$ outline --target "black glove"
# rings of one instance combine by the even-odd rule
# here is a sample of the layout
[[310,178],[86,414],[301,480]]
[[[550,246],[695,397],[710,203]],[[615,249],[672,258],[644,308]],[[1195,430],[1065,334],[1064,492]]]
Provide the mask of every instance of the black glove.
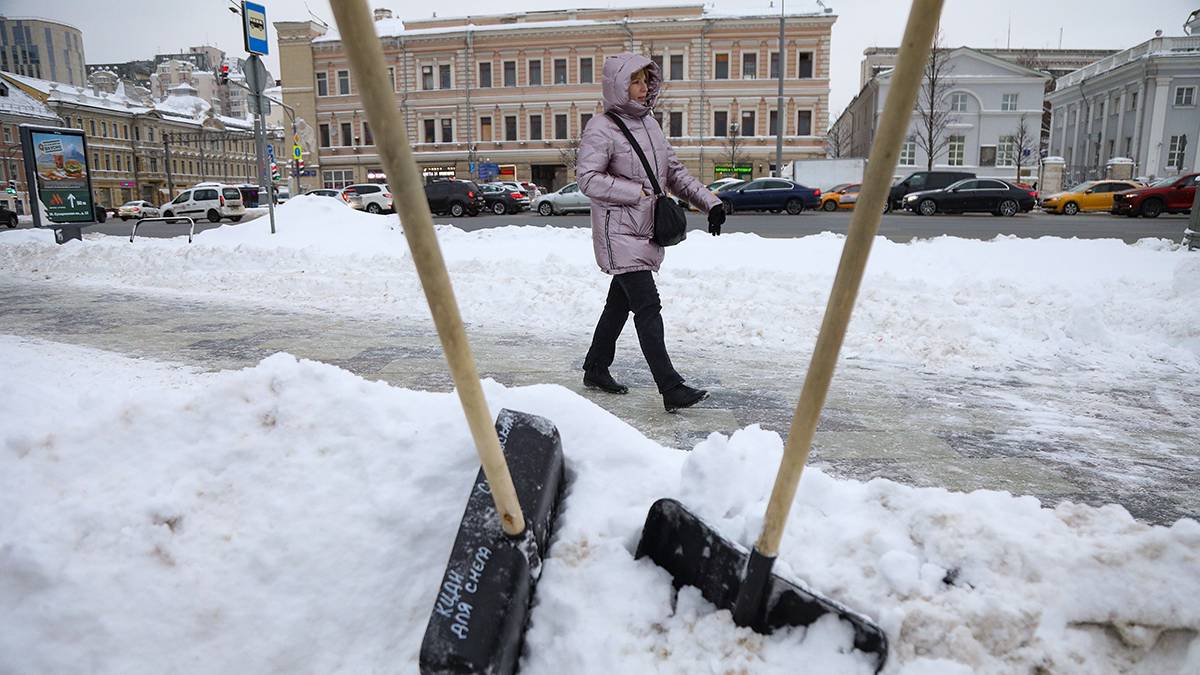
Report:
[[726,215],[724,205],[720,204],[711,208],[708,213],[707,219],[708,221],[708,231],[711,235],[718,236],[721,234],[721,226],[725,223]]

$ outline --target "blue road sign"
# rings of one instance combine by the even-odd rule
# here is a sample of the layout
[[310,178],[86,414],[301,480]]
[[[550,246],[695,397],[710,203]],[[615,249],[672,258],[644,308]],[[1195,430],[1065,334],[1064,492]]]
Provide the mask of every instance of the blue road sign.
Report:
[[268,143],[266,146],[266,152],[268,156],[273,159],[274,157],[274,149],[273,144]]
[[264,5],[243,0],[242,5],[242,12],[244,28],[245,47],[246,51],[252,54],[265,55],[269,54],[269,46],[267,36],[266,14]]
[[490,163],[486,162],[478,164],[479,170],[479,176],[480,180],[487,181],[491,180],[497,177],[499,173],[499,165],[496,163]]

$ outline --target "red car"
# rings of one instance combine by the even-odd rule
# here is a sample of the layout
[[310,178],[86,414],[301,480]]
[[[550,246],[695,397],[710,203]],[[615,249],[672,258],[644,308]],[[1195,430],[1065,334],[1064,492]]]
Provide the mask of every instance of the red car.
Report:
[[1162,179],[1144,188],[1119,192],[1114,195],[1111,213],[1131,217],[1141,216],[1152,219],[1163,213],[1189,213],[1194,199],[1197,187],[1200,182],[1200,172]]

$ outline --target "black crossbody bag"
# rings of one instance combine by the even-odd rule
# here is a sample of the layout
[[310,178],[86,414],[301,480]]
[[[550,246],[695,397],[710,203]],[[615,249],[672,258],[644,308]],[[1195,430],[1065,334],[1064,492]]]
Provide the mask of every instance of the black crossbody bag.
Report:
[[673,246],[686,239],[686,214],[676,201],[664,193],[643,151],[623,121],[615,113],[606,113],[616,124],[632,146],[646,171],[653,188],[656,198],[654,209],[654,223],[652,241],[661,246]]

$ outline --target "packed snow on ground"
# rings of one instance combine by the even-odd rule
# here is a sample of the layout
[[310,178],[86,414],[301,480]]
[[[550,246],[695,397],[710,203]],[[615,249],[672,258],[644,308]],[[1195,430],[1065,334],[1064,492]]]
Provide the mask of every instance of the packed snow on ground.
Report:
[[[280,354],[242,371],[208,373],[67,345],[0,336],[0,628],[0,672],[410,672],[477,464],[457,398],[369,382],[337,368]],[[1043,508],[1036,499],[999,492],[954,493],[893,483],[839,480],[810,466],[797,493],[777,570],[879,620],[892,644],[888,674],[1200,672],[1200,524],[1188,518],[1165,528],[1138,524],[1120,506]],[[798,662],[817,673],[869,672],[868,659],[850,650],[849,629],[831,620],[765,638],[741,629],[687,588],[674,597],[667,573],[631,556],[649,505],[659,497],[677,497],[729,538],[749,547],[758,533],[783,440],[756,425],[685,448],[663,448],[587,400],[555,385],[507,388],[489,381],[485,387],[493,413],[504,406],[546,416],[561,430],[571,484],[538,591],[522,667],[525,673],[793,673]],[[1168,242],[1000,238],[984,242],[945,238],[902,244],[877,239],[843,354],[941,372],[1038,370],[1044,374],[1104,373],[1109,378],[1165,372],[1191,379],[1200,373],[1200,306],[1193,302],[1200,259]],[[428,314],[397,217],[360,214],[326,198],[296,197],[278,209],[275,236],[264,218],[201,233],[195,241],[98,236],[58,247],[46,232],[14,231],[0,235],[0,266],[7,278],[87,289],[121,288],[172,296],[428,324]],[[659,279],[671,341],[802,356],[815,340],[844,238],[829,234],[786,240],[695,232],[670,252]],[[587,229],[505,227],[469,233],[443,225],[438,234],[470,329],[539,336],[590,332],[608,280],[596,269]]]
[[[1006,236],[983,242],[945,237],[902,244],[877,237],[842,356],[903,363],[937,372],[1010,369],[1031,366],[1052,371],[1149,372],[1162,368],[1200,374],[1200,305],[1194,301],[1200,258],[1165,240],[1144,240],[1133,246],[1117,240],[1020,239]],[[165,239],[88,236],[85,242],[56,246],[47,232],[11,232],[0,238],[0,266],[14,277],[86,285],[121,287],[230,302],[282,305],[290,309],[428,322],[428,313],[397,217],[359,213],[328,197],[298,196],[276,209],[277,234],[272,235],[266,218],[203,232],[189,245],[184,238]],[[767,239],[747,234],[710,235],[694,230],[685,242],[669,250],[659,280],[669,341],[800,355],[812,350],[845,237],[829,233],[793,239]],[[588,229],[509,226],[470,232],[440,225],[439,236],[464,318],[472,327],[504,332],[590,335],[607,290],[608,278],[597,270]]]
[[[0,646],[0,673],[320,672],[411,672],[478,462],[455,395],[405,390],[281,352],[246,370],[205,373],[80,347],[0,336]],[[877,619],[890,636],[891,653],[886,672],[907,675],[989,673],[1196,673],[1200,667],[1200,524],[1188,518],[1168,527],[1140,525],[1118,506],[1042,508],[1036,499],[995,492],[956,493],[889,482],[839,480],[810,467],[801,482],[776,569]],[[869,658],[852,650],[849,627],[831,619],[764,637],[740,628],[687,587],[674,598],[668,573],[632,555],[649,505],[659,497],[677,497],[726,536],[748,547],[757,535],[782,449],[781,437],[752,425],[728,437],[715,433],[688,452],[657,445],[588,400],[556,385],[510,388],[484,382],[492,412],[506,407],[546,416],[562,434],[570,484],[537,592],[522,663],[524,673],[796,673],[870,673]]]

